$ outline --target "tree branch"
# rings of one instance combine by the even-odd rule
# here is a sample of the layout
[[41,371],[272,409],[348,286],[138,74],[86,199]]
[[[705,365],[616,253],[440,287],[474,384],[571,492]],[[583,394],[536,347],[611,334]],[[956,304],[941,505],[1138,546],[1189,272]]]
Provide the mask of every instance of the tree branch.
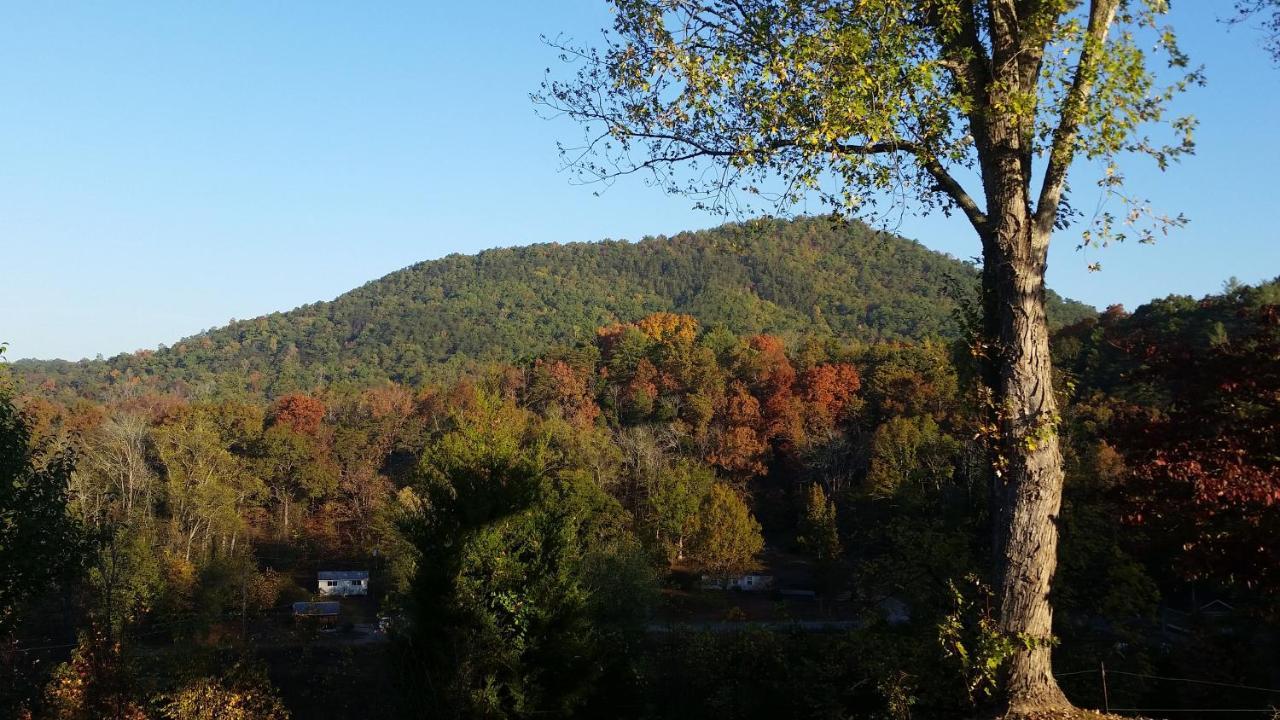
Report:
[[1108,31],[1119,7],[1119,0],[1092,0],[1086,34],[1075,76],[1063,104],[1062,115],[1053,136],[1048,164],[1037,203],[1034,223],[1041,236],[1046,235],[1052,230],[1065,186],[1067,172],[1075,154],[1075,144],[1079,134],[1079,127],[1085,113],[1096,81]]
[[986,215],[958,181],[946,170],[935,157],[920,157],[920,162],[927,172],[937,181],[939,188],[949,196],[964,213],[980,236],[985,237],[989,220]]
[[[669,166],[703,157],[725,159],[755,155],[766,156],[770,153],[806,145],[792,138],[775,139],[750,150],[734,147],[712,145],[695,138],[677,133],[628,128],[606,113],[594,109],[574,108],[562,108],[582,120],[602,122],[612,129],[596,140],[611,135],[626,140],[647,140],[668,143],[671,150],[597,177],[602,180],[627,175],[646,170],[656,171],[659,166]],[[900,152],[912,155],[919,164],[936,182],[936,190],[944,194],[961,209],[979,233],[985,233],[989,219],[973,198],[947,170],[930,150],[920,143],[907,140],[889,140],[869,143],[847,143],[833,142],[814,149],[829,153],[862,156],[888,154]]]
[[957,9],[960,14],[957,32],[949,32],[944,21],[938,15],[936,9],[926,15],[926,22],[937,35],[942,54],[939,64],[950,72],[964,92],[972,96],[986,86],[990,75],[990,58],[980,38],[973,0],[962,0]]
[[[985,233],[988,220],[986,215],[963,187],[929,151],[919,144],[911,141],[894,140],[865,144],[832,143],[829,147],[830,151],[851,155],[869,155],[902,152],[913,155],[924,169],[937,183],[938,189],[948,196],[964,213],[978,232]],[[685,161],[699,156],[722,157],[744,153],[740,151],[711,149],[686,139],[663,134],[641,133],[631,133],[632,137],[656,138],[682,143],[696,149],[691,153],[668,157],[651,159],[634,169],[650,168],[655,161],[664,163]],[[761,148],[758,152],[770,152],[798,145],[794,140],[776,140]]]

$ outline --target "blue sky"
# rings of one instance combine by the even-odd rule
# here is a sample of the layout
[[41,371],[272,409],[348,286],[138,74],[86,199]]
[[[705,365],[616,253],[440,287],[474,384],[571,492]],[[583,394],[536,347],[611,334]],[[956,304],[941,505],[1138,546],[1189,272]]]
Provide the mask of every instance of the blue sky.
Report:
[[[720,220],[631,180],[597,197],[559,172],[554,141],[578,136],[572,124],[538,119],[527,97],[556,58],[539,33],[589,37],[610,20],[601,0],[559,0],[552,2],[429,3],[243,2],[202,3],[5,3],[0,10],[0,339],[10,342],[8,357],[83,357],[153,347],[222,323],[326,299],[416,261],[503,245],[638,237],[718,224]],[[1186,212],[1192,225],[1155,246],[1127,245],[1080,253],[1074,236],[1060,235],[1051,258],[1050,284],[1064,294],[1101,306],[1120,301],[1130,308],[1156,295],[1213,293],[1231,275],[1250,282],[1280,275],[1274,172],[1279,165],[1280,69],[1270,66],[1254,33],[1214,22],[1229,2],[1178,2],[1173,20],[1193,58],[1207,64],[1210,85],[1184,98],[1178,108],[1201,118],[1197,155],[1165,175],[1137,166],[1129,171],[1130,186],[1165,210]],[[907,218],[899,232],[962,258],[978,254],[975,239],[961,218]],[[1085,270],[1095,260],[1104,272]]]

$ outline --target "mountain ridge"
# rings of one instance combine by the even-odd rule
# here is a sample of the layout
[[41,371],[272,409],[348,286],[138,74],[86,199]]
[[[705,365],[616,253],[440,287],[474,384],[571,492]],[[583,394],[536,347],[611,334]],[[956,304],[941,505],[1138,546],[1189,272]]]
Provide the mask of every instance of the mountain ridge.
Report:
[[[870,342],[956,336],[954,295],[975,293],[978,273],[971,264],[929,249],[916,241],[825,217],[806,217],[790,220],[757,220],[633,241],[610,240],[503,247],[419,262],[368,282],[334,298],[209,329],[153,351],[123,353],[101,361],[20,360],[12,367],[30,382],[63,385],[84,395],[125,379],[164,385],[206,383],[226,374],[256,376],[252,390],[270,393],[336,382],[419,381],[458,365],[529,358],[556,345],[588,339],[597,327],[661,311],[688,313],[708,327],[721,326],[735,333],[817,334]],[[1096,314],[1094,308],[1049,293],[1050,320],[1060,325]]]

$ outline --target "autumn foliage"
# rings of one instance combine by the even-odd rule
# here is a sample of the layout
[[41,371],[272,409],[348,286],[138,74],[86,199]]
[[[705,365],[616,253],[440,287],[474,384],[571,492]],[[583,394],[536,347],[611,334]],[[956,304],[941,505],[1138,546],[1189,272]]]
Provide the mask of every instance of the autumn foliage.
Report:
[[1258,308],[1240,308],[1233,330],[1211,337],[1208,347],[1191,347],[1178,343],[1145,344],[1138,340],[1128,350],[1143,357],[1142,377],[1171,389],[1168,408],[1129,417],[1128,447],[1135,480],[1134,522],[1160,521],[1181,539],[1185,571],[1192,577],[1221,579],[1250,586],[1280,587],[1280,502],[1280,305],[1268,305]]
[[272,416],[275,422],[287,426],[296,432],[304,434],[314,434],[319,428],[325,416],[326,410],[324,403],[320,400],[311,396],[300,393],[292,393],[279,398],[274,405]]
[[[469,568],[451,579],[460,595],[440,621],[461,639],[476,607],[503,629],[485,646],[523,668],[534,656],[509,641],[550,602],[576,624],[605,604],[624,603],[631,618],[649,618],[656,579],[743,573],[785,552],[804,559],[820,606],[898,597],[922,614],[947,603],[945,579],[983,568],[988,472],[963,348],[940,342],[845,344],[828,337],[735,336],[679,315],[661,313],[609,327],[521,364],[470,367],[440,384],[378,382],[287,393],[266,404],[234,394],[209,398],[139,392],[105,403],[37,396],[21,399],[36,467],[69,449],[80,461],[66,482],[65,514],[101,537],[78,595],[126,639],[140,631],[168,643],[224,643],[278,607],[311,594],[297,583],[298,569],[346,556],[381,568],[387,593],[398,593],[423,572],[424,550]],[[1118,307],[1057,334],[1055,348],[1067,469],[1058,621],[1074,632],[1059,652],[1081,663],[1123,640],[1141,658],[1148,618],[1189,586],[1244,594],[1250,618],[1275,612],[1280,524],[1280,303],[1275,291],[1259,287],[1196,301],[1174,297],[1129,314]],[[282,717],[283,706],[257,676],[204,673],[170,679],[160,695],[114,690],[129,684],[112,635],[88,636],[31,699],[71,719],[109,711],[125,717]],[[485,519],[464,534],[448,524],[431,527],[430,542],[406,533],[411,519],[467,497],[454,521]],[[473,677],[474,688],[502,675],[504,661]],[[514,675],[514,687],[541,697],[542,690]],[[599,639],[598,627],[580,626],[573,637]],[[469,549],[455,558],[453,538],[466,536]],[[577,663],[596,643],[567,650]],[[572,688],[596,681],[574,672]],[[936,657],[936,637],[920,646]],[[425,575],[420,589],[442,587]]]

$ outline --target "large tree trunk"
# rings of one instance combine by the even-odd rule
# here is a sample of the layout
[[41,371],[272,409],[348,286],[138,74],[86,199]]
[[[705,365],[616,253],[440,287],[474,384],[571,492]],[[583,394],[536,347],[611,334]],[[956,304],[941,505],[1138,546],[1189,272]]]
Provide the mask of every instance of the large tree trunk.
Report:
[[1036,229],[1030,188],[1035,137],[1034,114],[1016,112],[1019,97],[1035,96],[1043,45],[1025,44],[1015,2],[1002,0],[991,5],[992,61],[981,100],[971,118],[979,157],[988,215],[978,228],[983,242],[983,287],[984,333],[987,346],[984,378],[990,390],[997,437],[993,438],[993,501],[995,579],[1000,629],[1028,646],[1015,652],[1007,668],[1004,697],[1010,715],[1072,707],[1053,678],[1051,662],[1052,612],[1049,596],[1057,561],[1058,521],[1063,481],[1062,461],[1057,437],[1058,417],[1053,388],[1044,282],[1049,241],[1048,229]]
[[1035,233],[1021,179],[1013,177],[1004,186],[996,220],[984,252],[984,285],[990,347],[988,372],[997,424],[994,465],[996,594],[999,601],[1000,629],[1031,646],[1014,654],[1005,677],[1008,711],[1015,715],[1031,711],[1071,707],[1051,673],[1052,610],[1049,597],[1057,560],[1058,521],[1063,481],[1062,461],[1057,434],[1058,416],[1053,389],[1044,281],[1049,237]]

